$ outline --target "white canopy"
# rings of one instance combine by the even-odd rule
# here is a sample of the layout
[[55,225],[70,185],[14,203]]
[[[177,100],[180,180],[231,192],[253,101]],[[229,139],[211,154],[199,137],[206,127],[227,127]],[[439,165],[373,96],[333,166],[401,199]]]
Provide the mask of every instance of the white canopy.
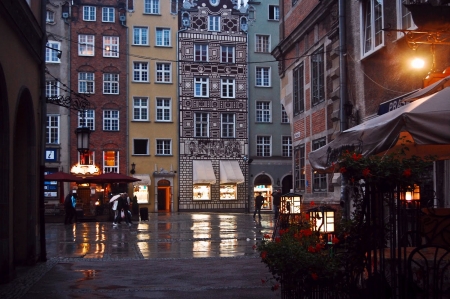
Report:
[[220,184],[225,184],[229,183],[234,184],[239,184],[244,182],[245,180],[244,175],[243,175],[238,162],[233,160],[220,160]]
[[134,182],[133,181],[133,185],[151,185],[151,181],[150,176],[149,174],[133,174],[132,176],[135,178],[140,179],[140,181]]
[[216,178],[214,172],[211,161],[209,160],[194,160],[193,163],[193,184],[215,184],[216,182]]

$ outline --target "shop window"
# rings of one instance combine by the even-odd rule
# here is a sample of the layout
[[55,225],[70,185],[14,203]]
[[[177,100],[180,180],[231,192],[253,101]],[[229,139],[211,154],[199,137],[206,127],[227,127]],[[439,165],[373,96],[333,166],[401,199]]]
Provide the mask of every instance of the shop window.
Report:
[[193,199],[196,200],[209,200],[211,199],[210,194],[211,194],[210,189],[210,185],[208,184],[204,184],[206,185],[194,185],[193,192]]
[[225,184],[220,186],[220,200],[233,200],[237,199],[237,186],[234,184],[229,184],[225,185]]

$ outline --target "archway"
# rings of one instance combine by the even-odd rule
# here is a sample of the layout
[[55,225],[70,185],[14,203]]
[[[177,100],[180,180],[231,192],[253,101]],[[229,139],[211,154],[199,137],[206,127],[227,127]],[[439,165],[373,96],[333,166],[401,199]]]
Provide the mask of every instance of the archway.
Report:
[[255,198],[261,191],[261,193],[264,198],[264,203],[261,209],[264,210],[272,210],[272,201],[273,183],[271,178],[266,174],[260,174],[255,177],[254,182],[254,187],[253,198]]
[[13,260],[15,265],[31,264],[35,262],[37,253],[36,234],[35,230],[37,219],[37,207],[38,199],[35,190],[41,190],[37,187],[38,179],[36,176],[37,171],[36,142],[36,138],[35,134],[37,126],[33,111],[33,104],[31,95],[28,89],[23,89],[19,95],[14,126],[13,145],[13,192],[12,196],[13,214]]
[[282,194],[285,194],[290,192],[293,188],[292,175],[285,175],[287,176],[283,177],[281,184],[282,190]]
[[158,212],[170,212],[170,198],[171,194],[170,185],[170,181],[165,179],[162,179],[158,181],[157,186],[157,196],[158,204],[157,209],[158,207]]

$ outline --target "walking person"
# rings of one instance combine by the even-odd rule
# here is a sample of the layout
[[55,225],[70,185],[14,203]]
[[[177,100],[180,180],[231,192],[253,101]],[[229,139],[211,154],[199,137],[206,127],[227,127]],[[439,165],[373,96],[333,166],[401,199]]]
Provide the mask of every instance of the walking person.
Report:
[[281,203],[281,190],[279,189],[277,189],[275,193],[272,194],[273,200],[274,215],[274,219],[278,219],[279,215],[279,211]]
[[124,200],[124,204],[123,209],[125,213],[125,219],[129,227],[130,225],[131,227],[131,216],[130,203],[130,199],[127,193],[122,193],[122,196]]
[[253,216],[254,220],[257,212],[260,220],[261,218],[261,209],[264,202],[264,197],[262,196],[262,192],[258,192],[259,195],[255,197],[255,210]]
[[126,213],[124,209],[126,209],[126,200],[122,194],[120,194],[120,195],[117,199],[118,204],[117,205],[117,210],[118,212],[116,217],[114,220],[113,225],[116,226],[121,223],[121,221],[123,217],[125,219],[126,223],[130,226],[131,226],[125,213]]
[[71,224],[73,219],[75,215],[76,217],[76,212],[75,208],[76,204],[76,200],[77,194],[75,193],[69,193],[65,198],[64,204],[65,214],[65,218],[64,223],[67,224]]

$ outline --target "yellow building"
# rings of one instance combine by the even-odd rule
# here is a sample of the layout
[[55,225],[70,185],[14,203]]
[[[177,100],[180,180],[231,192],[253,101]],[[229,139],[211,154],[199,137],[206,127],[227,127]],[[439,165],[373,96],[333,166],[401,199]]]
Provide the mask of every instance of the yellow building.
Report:
[[129,106],[129,159],[131,174],[142,180],[134,184],[132,192],[137,198],[140,208],[148,208],[149,213],[161,211],[171,212],[178,211],[177,190],[178,133],[177,116],[177,78],[176,67],[177,9],[180,1],[174,0],[136,0],[128,9],[127,13],[123,20],[128,28],[129,41],[129,88],[128,92]]

